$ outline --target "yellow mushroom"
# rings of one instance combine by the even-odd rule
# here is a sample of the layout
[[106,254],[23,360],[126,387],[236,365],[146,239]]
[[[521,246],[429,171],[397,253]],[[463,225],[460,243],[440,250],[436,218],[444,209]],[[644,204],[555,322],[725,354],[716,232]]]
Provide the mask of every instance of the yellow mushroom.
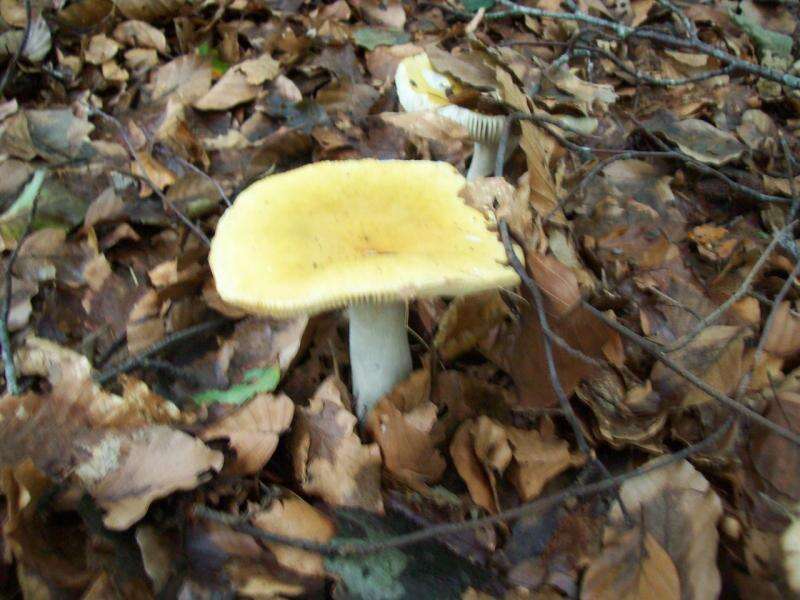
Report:
[[219,294],[225,301],[257,314],[284,317],[349,307],[351,368],[358,415],[363,421],[371,406],[411,372],[411,359],[405,325],[406,302],[414,298],[463,295],[494,288],[517,285],[518,276],[507,264],[503,248],[479,211],[465,205],[459,194],[466,181],[451,165],[439,162],[365,159],[312,164],[260,180],[243,191],[219,221],[209,258]]

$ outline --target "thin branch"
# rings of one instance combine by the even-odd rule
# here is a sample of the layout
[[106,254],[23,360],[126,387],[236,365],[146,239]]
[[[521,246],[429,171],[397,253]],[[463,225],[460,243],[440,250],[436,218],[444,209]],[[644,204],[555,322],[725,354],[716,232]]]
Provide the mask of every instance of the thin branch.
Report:
[[780,306],[800,273],[800,260],[798,260],[793,269],[782,286],[775,298],[771,309],[764,326],[755,351],[753,359],[752,368],[744,375],[740,381],[736,391],[736,398],[740,397],[748,387],[751,380],[753,371],[761,361],[766,343],[778,313]]
[[26,17],[26,22],[22,39],[19,46],[16,50],[14,55],[7,66],[1,81],[0,82],[0,97],[2,97],[6,86],[24,51],[30,37],[30,33],[32,25],[32,4],[31,0],[23,0]]
[[97,374],[94,378],[96,382],[102,385],[120,374],[126,373],[146,363],[148,359],[177,343],[209,331],[216,329],[230,321],[224,318],[217,318],[175,332],[147,348],[140,353],[106,369]]
[[97,108],[91,107],[90,112],[97,115],[110,122],[116,127],[128,151],[139,165],[141,169],[141,176],[152,190],[161,200],[164,206],[176,215],[183,224],[199,238],[204,245],[210,246],[210,240],[200,228],[195,224],[169,200],[151,179],[148,174],[129,138],[122,123],[115,117]]
[[670,0],[657,0],[658,3],[673,13],[682,24],[689,39],[697,39],[698,35],[697,29],[693,21],[687,17],[683,10]]
[[[205,178],[213,184],[223,200],[228,207],[232,206],[232,202],[220,184],[216,180],[207,173],[190,162],[173,152],[171,152],[171,156],[184,167]],[[159,146],[160,152],[167,153],[166,149]]]
[[[507,258],[533,297],[538,319],[542,330],[542,340],[550,385],[558,398],[559,404],[573,431],[580,452],[589,459],[590,467],[594,466],[606,477],[612,477],[605,465],[593,453],[585,437],[581,426],[560,381],[552,347],[553,338],[557,337],[550,327],[545,308],[543,296],[538,284],[527,272],[514,251],[508,225],[505,219],[499,219],[499,230]],[[618,497],[621,508],[627,521],[629,517],[622,499]],[[598,361],[591,359],[596,365]]]
[[20,389],[15,368],[13,352],[8,326],[12,297],[12,270],[22,245],[32,229],[38,207],[39,193],[46,174],[45,169],[39,169],[34,174],[31,180],[23,190],[15,204],[24,205],[30,204],[30,212],[26,226],[8,260],[4,275],[4,290],[5,294],[2,303],[2,318],[0,322],[0,344],[2,344],[2,353],[7,392],[13,395],[19,395]]
[[614,489],[628,480],[645,475],[713,447],[729,430],[734,420],[730,419],[703,440],[674,453],[662,456],[626,473],[604,479],[595,483],[572,486],[561,491],[505,511],[489,516],[458,523],[450,523],[428,527],[417,531],[377,541],[347,541],[324,543],[267,532],[247,522],[247,516],[238,516],[210,509],[202,505],[194,505],[191,512],[197,517],[222,523],[238,531],[252,536],[266,543],[278,544],[301,549],[326,556],[356,557],[409,546],[429,540],[502,523],[535,514],[571,499],[585,498]]
[[690,383],[716,400],[734,412],[751,421],[758,424],[795,444],[800,446],[800,436],[784,428],[712,387],[672,359],[655,344],[603,313],[585,300],[581,303],[587,310],[610,327],[660,361],[668,368],[684,378]]
[[701,319],[699,323],[689,332],[668,346],[663,349],[667,352],[671,353],[686,346],[708,327],[724,315],[731,307],[735,303],[748,294],[755,278],[764,266],[779,242],[783,233],[792,229],[796,223],[791,223],[775,234],[752,268],[734,294],[713,311]]
[[[688,39],[676,37],[662,32],[630,27],[623,24],[592,16],[578,10],[569,13],[549,11],[520,5],[510,0],[499,0],[497,1],[520,15],[526,15],[535,17],[586,23],[606,30],[610,30],[620,38],[625,39],[631,37],[655,41],[670,47],[688,49],[716,58],[726,65],[730,65],[736,69],[770,80],[775,81],[793,89],[800,89],[800,77],[796,76],[742,60],[698,39]],[[487,17],[492,14],[488,12]]]

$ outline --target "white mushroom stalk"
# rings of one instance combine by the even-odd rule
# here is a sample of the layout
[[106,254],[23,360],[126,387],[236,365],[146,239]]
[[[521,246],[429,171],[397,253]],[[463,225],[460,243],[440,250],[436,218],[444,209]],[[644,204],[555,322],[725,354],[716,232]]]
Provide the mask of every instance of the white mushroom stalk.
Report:
[[412,369],[412,362],[406,327],[406,305],[403,301],[383,304],[369,303],[351,305],[348,310],[349,320],[349,348],[353,391],[356,402],[357,415],[362,422],[381,397],[387,394],[400,382],[407,378]]

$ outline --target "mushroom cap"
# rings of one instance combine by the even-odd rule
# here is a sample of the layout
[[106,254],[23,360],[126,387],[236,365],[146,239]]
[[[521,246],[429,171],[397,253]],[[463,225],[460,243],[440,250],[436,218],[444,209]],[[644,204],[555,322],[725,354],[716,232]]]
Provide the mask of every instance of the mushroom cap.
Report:
[[406,58],[399,63],[395,75],[395,83],[399,101],[404,111],[411,112],[445,106],[451,103],[449,97],[460,92],[461,88],[457,82],[442,74],[435,71],[426,53],[420,53]]
[[225,301],[254,313],[279,317],[316,313],[362,302],[386,302],[441,295],[454,296],[518,284],[519,278],[507,264],[504,250],[482,213],[466,205],[458,194],[466,182],[453,166],[443,162],[364,159],[316,163],[262,179],[245,189],[218,222],[209,257],[218,292]]
[[495,144],[500,140],[505,120],[504,116],[488,115],[463,107],[451,104],[450,97],[461,92],[461,86],[455,81],[445,75],[435,71],[427,54],[421,53],[406,58],[399,63],[395,76],[395,84],[401,107],[407,112],[435,109],[442,115],[464,127],[472,140],[480,143]]

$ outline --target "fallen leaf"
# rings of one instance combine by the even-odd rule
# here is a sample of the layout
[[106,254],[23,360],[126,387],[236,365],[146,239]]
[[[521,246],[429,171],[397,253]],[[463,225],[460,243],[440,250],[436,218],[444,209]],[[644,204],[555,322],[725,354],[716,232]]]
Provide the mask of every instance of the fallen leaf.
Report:
[[221,470],[224,461],[222,453],[211,450],[200,441],[182,432],[163,426],[151,426],[129,431],[108,431],[95,440],[87,439],[80,444],[89,457],[75,468],[75,477],[106,512],[102,523],[111,530],[124,530],[140,520],[146,513],[152,502],[180,490],[188,490],[196,488],[205,472]]
[[114,4],[120,11],[124,15],[130,19],[137,19],[148,22],[176,15],[179,11],[186,3],[184,0],[114,0]]
[[294,413],[294,404],[288,396],[281,394],[275,396],[265,393],[259,393],[246,404],[201,431],[200,438],[206,441],[223,438],[227,438],[230,446],[237,454],[229,469],[232,474],[250,475],[258,473],[266,464],[277,447],[279,435],[287,430],[291,424]]
[[410,41],[410,35],[401,30],[393,29],[382,29],[370,27],[364,27],[356,30],[353,34],[353,39],[357,45],[368,50],[373,50],[379,46],[388,46],[404,44]]
[[[696,600],[712,600],[718,597],[721,587],[721,580],[717,564],[717,549],[718,541],[717,522],[722,514],[721,501],[707,480],[686,460],[665,466],[624,482],[619,491],[628,513],[635,520],[641,544],[643,534],[645,544],[649,534],[658,547],[665,550],[677,570],[680,587],[680,597]],[[629,529],[618,502],[615,502],[610,512],[610,530],[607,534],[606,540],[623,539]],[[669,572],[669,564],[650,541],[656,562]],[[671,591],[675,580],[670,576],[660,583],[660,589]],[[653,566],[647,566],[647,574],[651,573]]]
[[[731,394],[737,387],[739,380],[744,373],[743,366],[744,346],[745,340],[750,334],[740,327],[716,325],[708,327],[685,347],[672,353],[671,358],[703,380],[708,385],[724,394]],[[682,377],[659,362],[655,365],[650,376],[654,389],[669,406],[684,408],[704,404],[713,400],[710,396],[691,385]]]
[[746,148],[735,136],[699,119],[689,119],[679,120],[671,114],[665,111],[660,111],[644,123],[645,129],[650,132],[660,134],[677,145],[681,151],[701,162],[716,166],[721,166],[739,158],[744,152]]
[[381,118],[386,122],[412,135],[416,135],[428,139],[434,139],[444,141],[463,141],[468,139],[468,134],[465,128],[433,110],[404,113],[381,113]]
[[436,335],[434,339],[434,345],[443,360],[452,360],[460,355],[473,349],[487,333],[499,324],[509,315],[509,311],[500,294],[496,290],[457,298],[449,305],[440,319]]
[[548,481],[569,468],[582,465],[585,461],[585,457],[571,453],[567,441],[559,438],[551,431],[552,427],[542,427],[541,431],[527,430],[506,426],[505,430],[513,455],[513,460],[509,476],[524,503],[538,496]]
[[114,30],[113,35],[114,39],[121,44],[136,47],[153,49],[163,54],[168,51],[167,43],[165,35],[157,28],[145,22],[136,20],[130,20],[119,24]]
[[275,78],[280,71],[279,63],[266,54],[257,58],[244,61],[228,69],[220,80],[200,98],[194,101],[194,106],[201,110],[225,110],[237,105],[255,99],[261,88],[261,83]]
[[207,94],[211,86],[212,69],[210,62],[194,54],[188,54],[179,57],[155,70],[151,76],[151,92],[154,99],[165,99],[169,97],[175,98],[184,104],[192,104]]
[[512,458],[512,453],[505,430],[498,424],[487,417],[482,416],[475,420],[468,420],[461,424],[450,443],[450,453],[457,471],[466,484],[473,501],[491,513],[499,512],[496,484],[496,475],[502,475]]
[[573,70],[565,66],[560,68],[553,73],[549,73],[548,77],[557,88],[573,96],[587,107],[586,113],[597,105],[598,110],[606,111],[609,105],[614,104],[617,99],[617,95],[612,86],[605,84],[596,84],[579,79]]
[[113,39],[103,34],[99,34],[94,36],[90,39],[88,47],[84,54],[85,60],[91,64],[100,65],[114,57],[121,46]]
[[377,512],[383,512],[383,503],[380,491],[381,459],[378,444],[362,445],[355,430],[357,418],[344,407],[342,396],[347,393],[343,385],[332,375],[322,383],[306,407],[298,410],[293,431],[293,461],[295,474],[305,492],[318,496],[333,506],[355,507]]
[[613,538],[607,540],[602,554],[592,562],[584,577],[580,596],[582,600],[609,599],[613,598],[623,600],[679,600],[681,596],[681,582],[676,568],[669,555],[652,535],[638,528],[633,528],[618,534]]
[[793,308],[790,302],[784,301],[777,308],[772,326],[767,335],[764,346],[764,350],[780,357],[790,358],[800,351],[800,317]]
[[420,489],[429,484],[436,483],[445,471],[446,463],[436,447],[437,440],[432,431],[437,419],[437,407],[428,399],[430,391],[430,375],[421,369],[399,384],[387,395],[383,397],[368,415],[367,430],[381,448],[384,468],[390,473],[413,488]]
[[[334,536],[336,531],[333,522],[322,513],[296,495],[287,494],[282,498],[274,500],[267,509],[256,512],[251,518],[254,525],[265,532],[322,543],[329,542]],[[265,544],[273,553],[278,563],[284,567],[305,576],[312,577],[324,577],[326,573],[322,555],[279,544]]]
[[193,400],[200,405],[215,403],[241,405],[257,395],[273,391],[276,387],[280,379],[280,370],[276,367],[270,367],[265,369],[252,369],[244,374],[242,383],[236,384],[225,390],[208,390],[194,395]]

